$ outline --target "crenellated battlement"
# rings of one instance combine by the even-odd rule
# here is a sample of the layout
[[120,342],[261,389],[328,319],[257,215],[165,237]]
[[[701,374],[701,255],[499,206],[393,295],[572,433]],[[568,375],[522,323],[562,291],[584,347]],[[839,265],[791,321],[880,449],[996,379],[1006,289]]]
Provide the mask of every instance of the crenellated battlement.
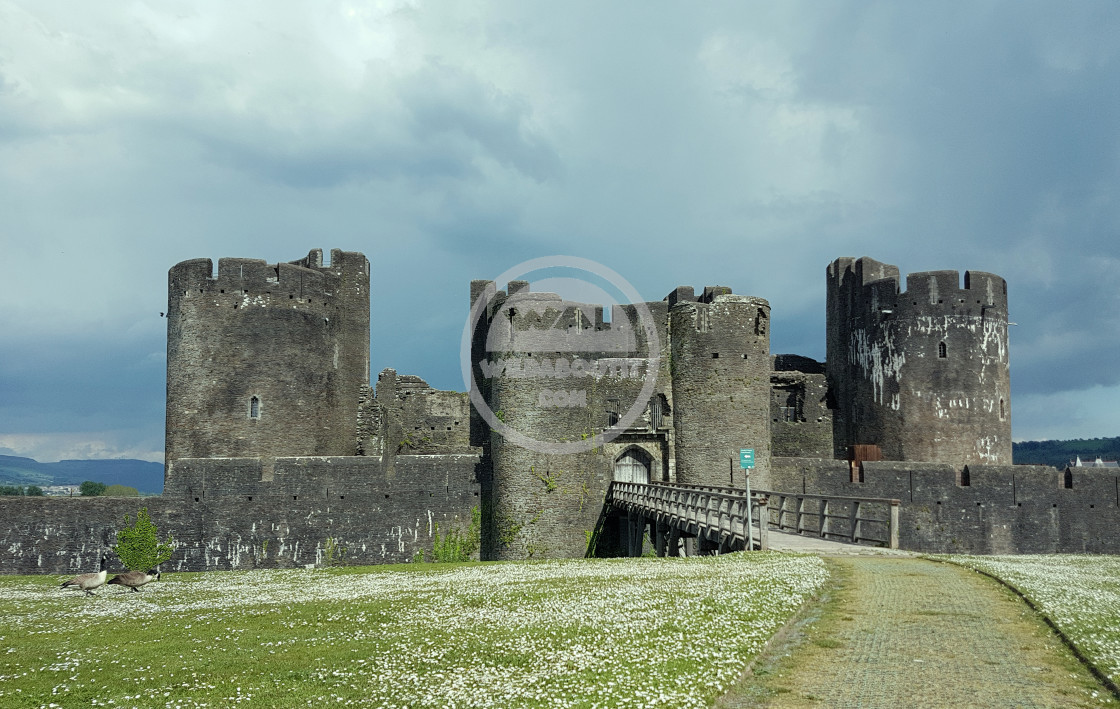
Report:
[[990,273],[979,271],[966,271],[962,288],[960,271],[952,270],[914,272],[906,276],[906,290],[900,290],[900,274],[898,268],[866,257],[855,259],[846,257],[835,260],[828,268],[829,300],[847,313],[847,317],[857,320],[871,316],[887,319],[935,315],[991,316],[1001,314],[1006,318],[1007,306],[1007,288],[1005,279]]
[[525,353],[565,351],[631,353],[637,349],[639,318],[634,305],[611,304],[609,320],[605,318],[603,305],[566,300],[556,293],[531,291],[527,281],[511,281],[505,290],[498,290],[492,281],[475,280],[470,287],[472,305],[480,298],[487,299],[487,311],[476,326],[485,328],[485,349],[490,352],[521,352]]
[[362,254],[333,249],[331,266],[323,267],[321,250],[315,249],[306,258],[291,262],[269,263],[261,259],[231,258],[219,258],[216,274],[211,259],[194,259],[182,262],[169,270],[169,293],[172,299],[180,298],[189,299],[193,296],[240,296],[256,299],[256,304],[293,305],[300,303],[326,304],[340,297],[352,298],[368,297],[366,285],[346,287],[347,282],[368,283],[368,262]]
[[679,337],[686,336],[687,328],[680,327],[690,316],[694,332],[698,333],[717,332],[724,330],[735,331],[744,330],[744,334],[760,336],[768,335],[769,328],[770,306],[767,300],[753,296],[734,294],[729,286],[706,286],[700,296],[695,296],[692,287],[681,286],[673,290],[664,300],[669,306],[676,329],[675,334]]

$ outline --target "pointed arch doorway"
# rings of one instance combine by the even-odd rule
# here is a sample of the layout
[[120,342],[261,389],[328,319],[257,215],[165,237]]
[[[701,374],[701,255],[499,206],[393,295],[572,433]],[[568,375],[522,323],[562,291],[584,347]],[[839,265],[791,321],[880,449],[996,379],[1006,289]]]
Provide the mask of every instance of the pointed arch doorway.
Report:
[[630,482],[644,484],[649,484],[652,459],[650,455],[640,448],[632,447],[625,450],[614,462],[613,481]]

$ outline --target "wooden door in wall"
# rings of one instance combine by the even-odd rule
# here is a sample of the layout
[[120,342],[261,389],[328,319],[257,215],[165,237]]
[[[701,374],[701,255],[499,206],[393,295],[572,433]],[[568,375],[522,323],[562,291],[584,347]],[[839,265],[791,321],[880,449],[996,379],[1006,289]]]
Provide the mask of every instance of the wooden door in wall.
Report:
[[650,480],[651,457],[642,450],[637,448],[630,448],[623,452],[615,462],[613,476],[614,481],[648,484]]

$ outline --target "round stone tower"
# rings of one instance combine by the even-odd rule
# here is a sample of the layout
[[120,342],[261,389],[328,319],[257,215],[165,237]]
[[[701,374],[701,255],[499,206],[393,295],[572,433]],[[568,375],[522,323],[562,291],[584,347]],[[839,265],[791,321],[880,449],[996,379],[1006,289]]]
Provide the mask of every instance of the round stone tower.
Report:
[[846,458],[848,445],[877,444],[887,460],[939,462],[953,464],[1012,464],[1006,281],[995,274],[965,271],[963,289],[958,271],[915,272],[907,277],[906,290],[900,293],[898,268],[869,259],[840,258],[827,268],[827,376],[837,404],[834,438],[837,457]]
[[563,300],[558,294],[531,292],[526,281],[510,282],[507,292],[497,290],[491,281],[474,281],[471,290],[472,307],[476,306],[472,345],[472,436],[487,452],[491,461],[490,506],[483,511],[485,557],[490,559],[559,558],[583,556],[600,513],[605,492],[612,479],[614,453],[634,430],[649,423],[634,418],[647,413],[647,404],[655,394],[658,369],[650,370],[650,338],[641,321],[644,316],[655,333],[664,325],[664,308],[651,304],[613,306],[610,321],[604,321],[602,306]]
[[670,308],[671,372],[676,450],[676,478],[678,483],[743,487],[745,482],[738,458],[741,449],[753,449],[755,466],[750,472],[752,488],[767,488],[769,483],[771,448],[770,421],[770,402],[769,303],[761,298],[731,294],[727,287],[708,287],[697,300],[678,300]]
[[166,443],[166,464],[184,458],[355,455],[358,394],[369,382],[369,262],[362,253],[332,250],[330,266],[323,264],[321,249],[296,262],[269,264],[262,260],[221,258],[215,276],[211,259],[196,259],[177,264],[169,271]]

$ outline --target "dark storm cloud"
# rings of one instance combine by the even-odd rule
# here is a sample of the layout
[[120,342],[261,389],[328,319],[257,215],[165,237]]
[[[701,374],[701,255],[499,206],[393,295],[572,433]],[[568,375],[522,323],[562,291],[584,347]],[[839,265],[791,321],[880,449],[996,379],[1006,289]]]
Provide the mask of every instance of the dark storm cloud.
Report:
[[648,299],[660,299],[675,286],[722,284],[772,302],[772,351],[824,357],[824,269],[837,256],[867,256],[910,270],[991,270],[1010,282],[1014,435],[1032,438],[1120,434],[1120,417],[1095,403],[1120,394],[1118,296],[1114,284],[1120,256],[1120,47],[1120,7],[1113,3],[710,3],[649,8],[643,3],[389,3],[324,3],[91,7],[83,3],[0,4],[0,233],[9,267],[1,283],[0,446],[67,433],[66,446],[86,445],[102,428],[103,450],[156,450],[162,422],[162,368],[147,358],[162,351],[167,268],[184,258],[238,256],[286,262],[316,247],[362,250],[371,258],[373,279],[373,365],[421,375],[440,388],[460,387],[456,349],[471,278],[491,278],[522,260],[550,254],[583,255],[615,268]]

